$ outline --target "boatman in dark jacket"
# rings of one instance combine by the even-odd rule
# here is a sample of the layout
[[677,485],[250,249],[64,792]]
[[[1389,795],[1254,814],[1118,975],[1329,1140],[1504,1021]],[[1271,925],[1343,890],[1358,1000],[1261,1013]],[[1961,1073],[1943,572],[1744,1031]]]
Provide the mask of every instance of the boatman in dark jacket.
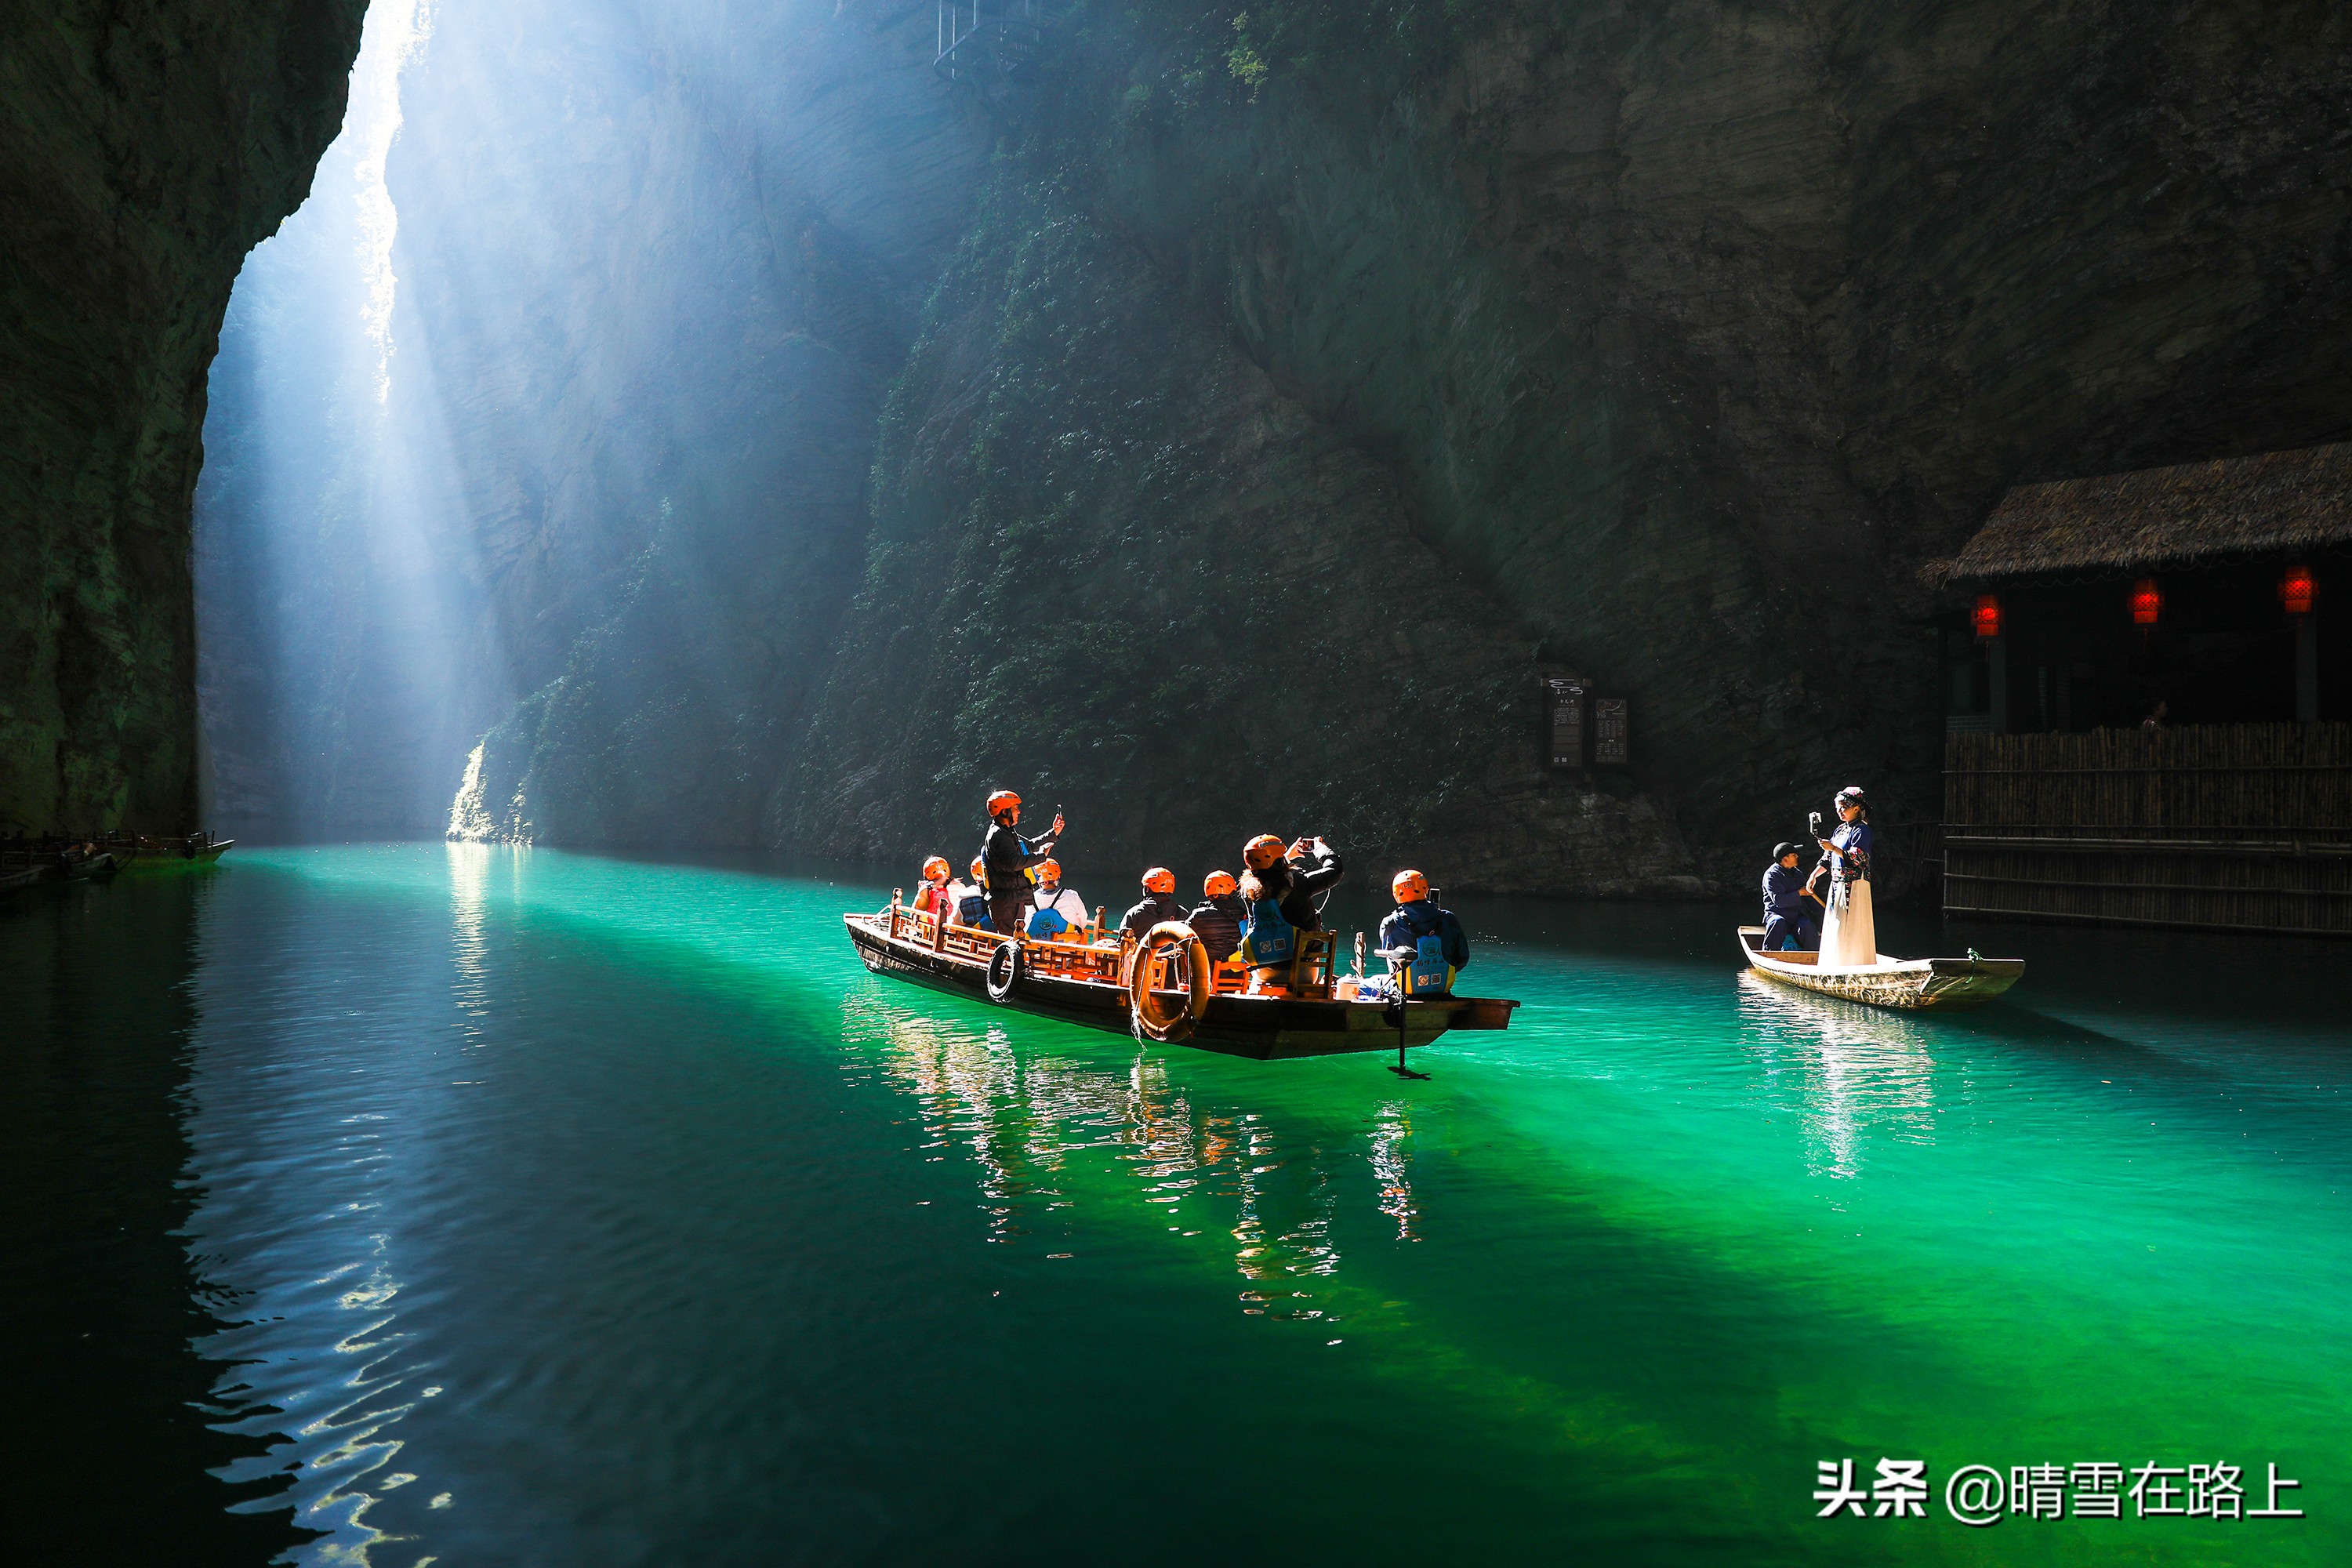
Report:
[[1765,952],[1817,951],[1820,941],[1820,925],[1806,902],[1811,896],[1797,868],[1800,851],[1796,845],[1784,842],[1777,846],[1774,860],[1763,875],[1762,890],[1765,930],[1762,943]]
[[1187,911],[1174,896],[1175,880],[1172,871],[1163,867],[1154,867],[1145,872],[1141,880],[1144,898],[1126,912],[1121,924],[1122,933],[1140,940],[1157,924],[1164,921],[1185,922]]
[[992,927],[1000,932],[1019,933],[1025,929],[1026,910],[1036,885],[1036,868],[1052,858],[1057,837],[1065,826],[1062,817],[1057,815],[1045,839],[1034,845],[1017,833],[1022,801],[1014,792],[1000,789],[992,794],[985,804],[992,824],[986,837],[981,857]]
[[1391,881],[1396,906],[1378,928],[1381,950],[1397,955],[1390,959],[1394,985],[1406,996],[1415,998],[1449,994],[1455,976],[1470,961],[1466,934],[1455,915],[1431,903],[1426,878],[1416,869],[1398,872]]

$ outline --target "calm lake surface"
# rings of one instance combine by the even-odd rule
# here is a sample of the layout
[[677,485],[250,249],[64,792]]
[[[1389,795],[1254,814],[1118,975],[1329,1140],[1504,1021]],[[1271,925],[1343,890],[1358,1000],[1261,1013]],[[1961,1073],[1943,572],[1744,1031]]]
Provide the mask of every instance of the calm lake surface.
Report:
[[[838,912],[887,901],[887,885],[476,847],[397,845],[235,852],[218,873],[75,890],[0,916],[5,1218],[16,1264],[0,1293],[13,1392],[5,1529],[53,1562],[648,1564],[1321,1562],[2333,1563],[2352,1561],[2352,1078],[2340,945],[1889,922],[1887,947],[2022,953],[2033,965],[2012,999],[1952,1020],[1915,1020],[1765,989],[1738,973],[1728,910],[1465,902],[1477,952],[1465,988],[1524,999],[1516,1026],[1416,1053],[1432,1081],[1402,1082],[1370,1057],[1259,1065],[1033,1020],[867,976],[839,931]],[[1944,1479],[1960,1466],[2238,1465],[2250,1510],[2275,1462],[2301,1518],[2010,1518],[1971,1530],[1946,1513]],[[1927,1517],[1815,1519],[1816,1462],[1851,1458],[1866,1489],[1882,1457],[1927,1462]]]

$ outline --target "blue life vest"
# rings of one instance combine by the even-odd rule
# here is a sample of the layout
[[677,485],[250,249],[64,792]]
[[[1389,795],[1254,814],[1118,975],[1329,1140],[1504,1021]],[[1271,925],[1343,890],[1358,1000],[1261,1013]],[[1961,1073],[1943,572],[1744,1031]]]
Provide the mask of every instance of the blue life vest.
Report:
[[1026,934],[1033,938],[1050,941],[1059,939],[1071,929],[1070,922],[1057,910],[1050,907],[1034,907],[1029,916],[1026,924]]
[[1415,998],[1444,994],[1449,987],[1449,966],[1445,957],[1442,921],[1433,919],[1429,931],[1421,931],[1421,921],[1409,909],[1404,919],[1413,939],[1414,958],[1403,962],[1401,976],[1409,996]]
[[1249,905],[1249,918],[1243,926],[1244,950],[1247,963],[1254,969],[1290,965],[1297,951],[1295,929],[1280,910],[1278,900],[1269,897]]

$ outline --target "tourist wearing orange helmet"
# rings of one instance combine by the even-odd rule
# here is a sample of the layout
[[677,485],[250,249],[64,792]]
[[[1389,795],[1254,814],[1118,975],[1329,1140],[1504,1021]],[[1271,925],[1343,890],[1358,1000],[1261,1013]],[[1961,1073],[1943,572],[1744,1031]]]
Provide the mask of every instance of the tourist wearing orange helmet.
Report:
[[1051,857],[1065,823],[1058,812],[1045,838],[1034,844],[1017,832],[1022,803],[1017,793],[1001,788],[989,795],[985,806],[992,822],[980,856],[984,867],[982,877],[988,896],[992,929],[1014,933],[1024,930],[1031,897],[1036,883],[1035,869]]
[[1202,885],[1203,900],[1192,910],[1186,921],[1202,940],[1213,961],[1222,962],[1232,956],[1241,946],[1244,906],[1238,895],[1236,879],[1223,869],[1209,873]]
[[913,908],[919,914],[935,914],[954,908],[950,893],[951,868],[944,857],[933,855],[927,859],[922,868],[924,884],[915,897]]
[[1270,898],[1276,902],[1286,923],[1304,932],[1322,930],[1315,899],[1343,879],[1341,857],[1318,837],[1297,838],[1286,848],[1278,838],[1269,834],[1252,838],[1244,846],[1245,869],[1237,888],[1244,902],[1253,904]]
[[1057,860],[1046,859],[1037,868],[1038,884],[1028,907],[1025,929],[1030,936],[1043,940],[1061,940],[1085,929],[1088,922],[1087,910],[1082,897],[1061,884],[1061,868]]
[[1397,872],[1391,884],[1397,906],[1379,927],[1380,948],[1390,963],[1392,987],[1414,999],[1449,994],[1455,975],[1470,962],[1466,934],[1455,915],[1433,904],[1427,879],[1418,869]]
[[1252,990],[1260,991],[1286,984],[1297,947],[1297,934],[1322,930],[1317,897],[1343,879],[1341,858],[1318,837],[1298,838],[1286,849],[1274,835],[1259,835],[1244,845],[1245,869],[1237,889],[1244,906],[1241,957],[1252,971]]
[[1187,917],[1185,908],[1174,896],[1175,882],[1173,873],[1164,867],[1155,867],[1146,870],[1141,879],[1143,898],[1125,913],[1121,926],[1121,932],[1141,938],[1155,925],[1163,921],[1183,922]]

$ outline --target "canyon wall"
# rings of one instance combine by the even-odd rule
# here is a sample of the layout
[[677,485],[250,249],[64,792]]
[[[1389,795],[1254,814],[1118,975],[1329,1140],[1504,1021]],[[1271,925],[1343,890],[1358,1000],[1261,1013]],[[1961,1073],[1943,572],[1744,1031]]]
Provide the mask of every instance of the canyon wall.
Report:
[[[405,742],[465,835],[587,845],[772,845],[823,854],[964,854],[991,784],[1068,806],[1079,867],[1229,863],[1247,833],[1318,830],[1379,864],[1409,857],[1452,888],[1668,896],[1748,886],[1765,847],[1847,782],[1874,790],[1900,886],[1904,825],[1936,817],[1948,605],[1917,584],[2012,482],[2306,444],[2352,427],[2352,18],[2323,3],[1966,0],[1934,7],[1664,1],[1053,5],[1019,73],[937,75],[934,7],[886,2],[445,5],[387,174],[402,215],[394,405],[448,451],[450,551],[479,744]],[[1539,679],[1567,670],[1632,704],[1632,765],[1583,775],[1543,770]]]
[[199,465],[206,372],[233,281],[247,251],[296,206],[341,119],[363,0],[159,0],[129,7],[75,0],[0,2],[0,832],[109,826],[181,832],[195,826],[194,628],[188,563],[191,497]]
[[[2325,5],[1656,5],[1074,9],[1051,34],[1050,65],[1012,128],[991,195],[883,425],[868,569],[817,726],[778,803],[789,837],[846,819],[860,847],[898,854],[972,835],[977,784],[1002,780],[1077,799],[1125,850],[1228,859],[1244,831],[1307,829],[1414,858],[1452,884],[1530,891],[1735,887],[1841,783],[1871,786],[1885,826],[1935,819],[1941,739],[1939,605],[1916,585],[1919,563],[1956,547],[2010,482],[2323,441],[2351,422],[2351,17]],[[1604,793],[1539,771],[1538,675],[1563,667],[1633,703],[1633,766]]]

